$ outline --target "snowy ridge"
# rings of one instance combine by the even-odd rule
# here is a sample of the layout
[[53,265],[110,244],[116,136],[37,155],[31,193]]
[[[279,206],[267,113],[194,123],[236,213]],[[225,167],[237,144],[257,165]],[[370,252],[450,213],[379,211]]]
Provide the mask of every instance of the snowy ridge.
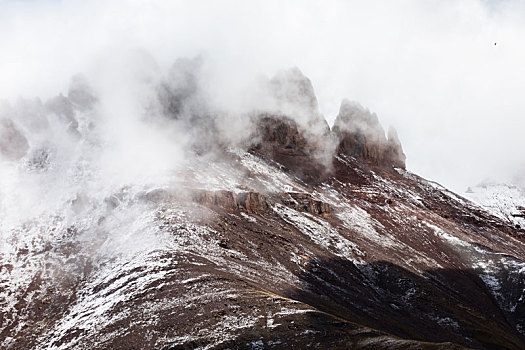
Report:
[[[467,290],[479,295],[479,285],[471,281],[480,280],[492,300],[517,333],[509,335],[510,342],[518,342],[525,329],[525,318],[520,316],[525,304],[525,262],[522,257],[525,247],[518,239],[508,240],[484,211],[472,212],[472,204],[431,183],[399,169],[396,175],[361,169],[352,159],[341,157],[340,165],[361,177],[359,186],[334,178],[311,186],[256,154],[231,149],[223,159],[203,173],[204,163],[197,162],[156,186],[144,184],[109,189],[97,198],[87,198],[76,210],[74,224],[67,219],[75,206],[71,200],[63,200],[61,211],[32,219],[37,224],[11,225],[4,233],[3,240],[0,299],[3,315],[0,331],[4,334],[1,347],[16,349],[23,339],[33,349],[107,348],[123,341],[149,348],[168,346],[187,346],[206,349],[244,344],[246,348],[284,346],[294,339],[302,346],[323,347],[316,339],[326,330],[310,320],[321,318],[330,331],[339,335],[331,325],[334,320],[360,320],[364,325],[345,321],[346,334],[331,337],[328,343],[354,337],[351,329],[366,332],[375,324],[383,332],[361,338],[361,344],[380,344],[385,347],[407,341],[391,337],[386,333],[403,334],[397,327],[400,310],[425,310],[426,315],[405,318],[422,336],[437,342],[452,340],[476,348],[480,343],[468,337],[471,322],[453,302],[431,311],[425,296],[440,295],[434,300],[451,300],[475,311],[476,321],[492,329],[499,327],[475,305],[469,295],[458,301],[453,298]],[[204,190],[228,193],[262,192],[266,204],[249,212],[215,203],[208,207],[192,201],[191,192]],[[280,199],[283,192],[304,193],[331,207],[324,215],[303,211]],[[459,292],[450,293],[441,286],[450,278],[451,271],[463,271],[471,276]],[[482,227],[472,224],[484,218]],[[441,331],[435,338],[435,326]]]

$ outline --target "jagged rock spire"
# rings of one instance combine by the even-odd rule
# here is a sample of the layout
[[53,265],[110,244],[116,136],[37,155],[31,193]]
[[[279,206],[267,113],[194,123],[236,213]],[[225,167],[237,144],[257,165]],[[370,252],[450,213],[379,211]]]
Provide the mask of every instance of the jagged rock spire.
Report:
[[[268,83],[269,94],[273,102],[273,108],[260,114],[255,118],[256,134],[255,138],[259,141],[255,146],[258,151],[278,160],[287,166],[302,173],[321,173],[330,168],[335,147],[332,140],[329,126],[320,111],[312,83],[297,67],[291,69],[279,71]],[[306,172],[307,167],[312,168]]]
[[389,138],[387,139],[383,128],[379,122],[377,115],[373,113],[356,103],[345,99],[342,103],[337,117],[332,130],[339,142],[337,149],[337,153],[343,153],[376,165],[389,167],[389,166],[405,168],[405,156],[403,152],[396,132],[392,128],[389,132]]
[[398,137],[397,131],[391,126],[388,131],[387,152],[387,158],[391,160],[393,166],[399,168],[405,169],[406,165],[406,156],[403,151],[401,143]]
[[296,66],[289,69],[279,71],[270,81],[270,85],[271,93],[277,102],[277,106],[283,113],[291,115],[298,114],[307,120],[321,116],[317,100],[312,83]]

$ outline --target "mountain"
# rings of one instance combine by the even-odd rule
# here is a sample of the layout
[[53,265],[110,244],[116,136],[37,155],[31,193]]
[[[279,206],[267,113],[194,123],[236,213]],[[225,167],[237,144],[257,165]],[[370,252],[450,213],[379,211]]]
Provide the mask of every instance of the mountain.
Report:
[[[173,72],[191,82],[191,90],[170,82],[159,85],[158,93],[162,118],[143,125],[161,125],[162,132],[174,125],[185,130],[185,158],[163,176],[138,180],[120,168],[121,156],[102,163],[113,138],[105,139],[97,109],[98,99],[87,85],[77,80],[69,94],[47,103],[36,101],[22,105],[26,119],[17,118],[17,107],[3,113],[3,132],[13,141],[0,144],[4,167],[15,175],[1,189],[0,310],[0,345],[6,349],[288,349],[292,348],[431,349],[521,349],[525,348],[525,232],[510,221],[405,169],[405,155],[395,130],[386,136],[377,116],[356,103],[344,100],[332,130],[319,112],[311,82],[296,69],[281,72],[266,85],[272,104],[245,115],[236,142],[226,139],[225,126],[236,127],[219,112],[203,105],[193,73],[199,65],[192,61],[180,61]],[[127,143],[125,155],[133,149],[133,161],[140,161],[140,150]],[[119,175],[114,183],[101,176],[110,170]],[[175,151],[160,156],[161,166],[175,156]],[[127,131],[122,125],[116,136]],[[41,134],[62,136],[42,138]]]

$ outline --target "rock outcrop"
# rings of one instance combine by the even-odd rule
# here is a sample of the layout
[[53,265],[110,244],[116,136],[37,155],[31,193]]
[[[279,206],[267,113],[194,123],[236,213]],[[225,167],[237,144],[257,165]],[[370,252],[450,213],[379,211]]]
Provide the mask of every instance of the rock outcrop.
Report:
[[341,104],[339,113],[336,119],[332,130],[338,140],[337,152],[351,156],[370,164],[385,167],[394,167],[405,168],[405,156],[396,133],[392,128],[389,132],[389,139],[386,138],[384,130],[380,124],[376,114],[372,113],[358,104],[345,100]]
[[329,216],[331,212],[331,208],[329,204],[319,200],[315,200],[311,195],[306,193],[301,193],[291,192],[282,195],[283,201],[284,204],[298,211],[302,212],[306,212],[310,213],[314,215],[320,215],[325,217]]
[[[254,136],[255,142],[252,149],[290,168],[306,179],[313,178],[313,173],[320,174],[332,172],[333,156],[339,153],[354,157],[367,164],[388,169],[395,168],[405,168],[405,155],[396,132],[393,128],[389,129],[387,138],[377,116],[361,106],[347,100],[343,101],[338,115],[331,131],[326,121],[319,111],[319,107],[311,82],[297,69],[279,72],[271,81],[277,112],[261,114],[254,118],[255,129]],[[311,166],[313,171],[308,170]]]
[[387,147],[386,154],[386,159],[388,159],[393,167],[405,169],[406,167],[406,156],[403,151],[401,143],[398,137],[397,132],[393,127],[390,127],[388,131]]
[[292,68],[280,72],[273,77],[269,84],[270,92],[274,99],[277,110],[277,114],[285,115],[296,122],[302,134],[306,139],[310,147],[309,151],[314,159],[318,162],[328,165],[327,159],[331,157],[335,148],[330,141],[330,128],[326,120],[320,111],[318,102],[311,81],[297,68]]
[[331,172],[336,145],[328,124],[320,112],[318,102],[311,81],[296,68],[292,68],[278,73],[269,83],[269,87],[273,102],[269,107],[271,112],[261,113],[253,118],[254,131],[253,142],[251,150],[276,161],[293,171],[305,180],[310,181]]
[[252,213],[263,212],[268,206],[265,197],[259,193],[253,192],[244,192],[236,193],[229,191],[221,190],[219,191],[198,191],[194,193],[193,198],[195,202],[208,207],[217,207],[228,210],[243,210],[250,214]]
[[331,139],[328,126],[327,126],[325,135],[315,135],[305,132],[303,128],[294,120],[286,116],[278,115],[260,115],[255,122],[254,141],[249,151],[256,153],[281,164],[302,179],[309,182],[318,180],[326,175],[330,172],[334,153],[330,146],[326,147]]
[[199,204],[211,208],[220,208],[229,211],[242,211],[251,214],[264,213],[268,208],[277,203],[283,204],[300,212],[306,212],[314,215],[329,216],[331,212],[331,208],[329,204],[315,199],[309,194],[292,192],[282,193],[268,197],[256,192],[235,192],[223,190],[215,191],[204,191],[196,191],[193,195],[193,200]]
[[257,141],[251,148],[273,158],[279,155],[284,155],[302,157],[307,157],[311,152],[311,148],[306,138],[299,128],[298,124],[290,118],[285,116],[271,115],[260,115],[256,123],[255,136]]

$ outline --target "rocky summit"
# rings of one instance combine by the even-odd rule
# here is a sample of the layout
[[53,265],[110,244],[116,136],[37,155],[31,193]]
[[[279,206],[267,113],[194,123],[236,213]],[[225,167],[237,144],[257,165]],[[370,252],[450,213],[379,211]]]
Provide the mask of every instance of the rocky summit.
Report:
[[[376,115],[357,104],[345,100],[331,130],[319,112],[311,82],[296,69],[279,74],[266,85],[275,104],[245,116],[250,120],[241,143],[229,143],[217,132],[213,152],[189,146],[190,158],[170,174],[166,182],[99,187],[93,186],[97,178],[87,163],[96,146],[96,98],[76,84],[71,97],[60,97],[38,107],[40,117],[69,133],[77,153],[90,146],[83,157],[75,158],[59,188],[72,189],[57,200],[57,207],[31,219],[3,224],[0,256],[0,347],[4,349],[472,349],[524,349],[525,341],[525,230],[431,181],[422,178],[405,169],[405,154],[394,129],[386,134]],[[8,114],[2,122],[0,152],[33,177],[55,176],[58,148],[48,147],[49,165],[35,172],[27,164],[37,152],[29,129]],[[186,118],[185,126],[193,127],[189,135],[199,134],[198,128],[220,129],[209,108],[183,108],[185,99],[196,100],[190,89],[175,89],[166,84],[159,91],[171,124]],[[207,120],[193,126],[190,120]]]
[[387,139],[383,128],[379,122],[378,117],[366,110],[361,106],[345,99],[341,105],[340,111],[335,121],[333,131],[337,136],[339,143],[337,151],[344,154],[357,158],[367,163],[387,167],[392,167],[405,168],[405,157],[396,130],[390,127]]

